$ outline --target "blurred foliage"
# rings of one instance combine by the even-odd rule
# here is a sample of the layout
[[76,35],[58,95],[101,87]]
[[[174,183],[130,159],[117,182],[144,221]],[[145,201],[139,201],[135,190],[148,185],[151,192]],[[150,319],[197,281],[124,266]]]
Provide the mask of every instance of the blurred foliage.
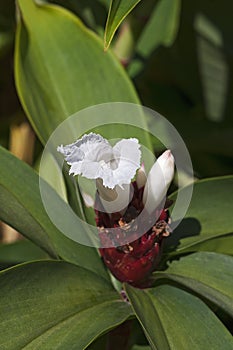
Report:
[[[127,68],[134,81],[140,97],[143,103],[159,112],[171,121],[183,137],[191,154],[195,170],[198,177],[223,175],[232,173],[233,128],[232,115],[233,110],[232,87],[232,80],[233,54],[231,40],[232,24],[231,13],[233,9],[233,5],[226,0],[220,3],[216,1],[197,1],[192,3],[168,0],[155,1],[153,5],[147,0],[138,4],[124,21],[123,27],[128,21],[133,38],[133,45],[127,39],[124,45],[131,48],[131,59]],[[0,26],[1,92],[0,96],[1,142],[7,146],[7,137],[9,130],[7,126],[15,115],[21,113],[13,81],[13,45],[15,26],[15,18],[14,1],[0,2]],[[107,16],[109,1],[74,1],[54,0],[49,1],[65,7],[80,17],[87,26],[103,36]],[[113,46],[124,50],[117,43],[119,31],[114,38]],[[120,56],[120,51],[115,53]]]
[[[233,226],[231,217],[233,180],[231,175],[233,168],[233,72],[232,19],[233,3],[226,0],[198,0],[194,2],[178,0],[111,0],[17,0],[0,1],[0,145],[0,218],[25,236],[19,241],[0,245],[0,268],[13,267],[0,272],[1,313],[5,316],[1,319],[0,344],[1,349],[25,348],[30,349],[60,348],[67,349],[77,348],[98,350],[109,345],[113,328],[125,329],[130,318],[132,330],[130,347],[134,350],[169,349],[186,350],[192,341],[192,349],[204,350],[208,347],[217,350],[224,344],[224,349],[232,349],[232,282]],[[114,290],[110,278],[96,250],[71,241],[52,224],[45,210],[40,196],[38,166],[43,147],[54,128],[71,114],[87,106],[110,101],[140,102],[162,114],[174,125],[183,138],[189,150],[197,179],[204,179],[194,184],[194,193],[190,207],[184,219],[167,242],[160,270],[153,275],[153,288],[141,291],[129,286],[124,287],[131,306]],[[58,184],[54,186],[47,185],[47,193],[57,204],[57,213],[62,216],[63,200],[57,193]],[[62,183],[64,193],[69,194],[69,179]],[[107,136],[116,134],[114,125],[111,130],[103,129]],[[4,243],[5,225],[0,225],[0,231]],[[130,129],[124,128],[124,136],[130,135]],[[26,123],[28,127],[26,134],[22,126]],[[48,167],[48,172],[53,172],[53,167]],[[176,193],[170,197],[176,199]]]
[[[153,14],[136,45],[135,56],[129,68],[130,73],[134,76],[136,86],[143,103],[161,113],[170,120],[179,131],[187,145],[192,157],[194,168],[200,177],[228,174],[232,173],[233,139],[233,104],[232,93],[233,89],[232,80],[233,56],[231,35],[233,29],[231,15],[233,8],[233,4],[226,1],[221,2],[204,0],[206,1],[182,2],[178,32],[174,41],[170,47],[159,45],[155,32],[155,28],[149,24],[153,19]],[[168,12],[165,13],[163,18],[168,17]],[[170,12],[174,10],[169,6]],[[155,39],[153,48],[153,38]]]

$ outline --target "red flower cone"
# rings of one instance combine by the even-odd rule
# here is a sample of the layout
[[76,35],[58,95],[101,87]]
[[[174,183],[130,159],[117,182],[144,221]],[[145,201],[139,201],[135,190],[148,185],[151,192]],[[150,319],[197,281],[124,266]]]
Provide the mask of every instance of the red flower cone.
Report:
[[[139,189],[136,182],[133,182],[134,190],[134,195],[124,214],[118,213],[109,214],[103,211],[96,210],[96,223],[99,228],[99,235],[101,243],[105,246],[109,244],[110,248],[100,248],[101,255],[105,264],[111,272],[119,281],[128,283],[138,288],[148,287],[150,279],[151,273],[155,270],[159,263],[162,251],[164,237],[170,236],[170,229],[168,224],[169,218],[168,210],[164,209],[160,211],[159,219],[153,223],[151,228],[137,239],[137,232],[130,229],[129,238],[130,243],[121,245],[122,240],[127,236],[127,228],[130,224],[141,212],[143,208],[143,195],[144,187]],[[113,228],[117,229],[114,234],[109,232],[107,228]],[[98,200],[98,209],[101,204]]]

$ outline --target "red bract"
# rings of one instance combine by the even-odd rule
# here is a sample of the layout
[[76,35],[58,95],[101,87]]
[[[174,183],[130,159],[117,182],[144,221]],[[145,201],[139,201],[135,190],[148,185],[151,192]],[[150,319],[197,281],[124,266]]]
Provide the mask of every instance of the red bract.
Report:
[[[134,195],[127,209],[123,215],[119,213],[108,214],[108,213],[96,210],[96,223],[99,228],[99,234],[100,240],[103,246],[110,245],[115,247],[101,248],[100,252],[104,262],[111,272],[119,281],[128,283],[134,286],[142,288],[148,286],[151,273],[158,266],[161,256],[163,242],[163,238],[169,236],[170,232],[168,223],[169,217],[167,209],[161,210],[159,218],[156,222],[152,222],[151,228],[138,238],[137,235],[137,228],[132,230],[133,221],[141,212],[143,208],[142,198],[144,188],[138,189],[136,182],[134,182]],[[130,243],[122,245],[122,241],[127,237]],[[108,231],[108,228],[116,228],[114,234]]]

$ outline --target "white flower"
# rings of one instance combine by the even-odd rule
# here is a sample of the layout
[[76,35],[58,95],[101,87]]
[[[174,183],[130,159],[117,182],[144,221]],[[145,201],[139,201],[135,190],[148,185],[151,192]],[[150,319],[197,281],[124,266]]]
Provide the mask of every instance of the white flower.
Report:
[[143,165],[140,167],[140,161],[141,155],[140,146],[137,139],[133,138],[120,140],[112,147],[108,141],[98,134],[90,133],[73,143],[65,146],[62,145],[57,148],[58,152],[62,153],[70,167],[69,173],[74,175],[81,175],[89,179],[97,179],[96,184],[101,200],[102,204],[108,213],[118,212],[119,211],[123,212],[127,207],[129,202],[132,197],[132,191],[130,188],[131,181],[139,168],[136,179],[138,188],[145,186],[143,197],[143,203],[147,211],[151,213],[160,206],[166,196],[167,191],[174,175],[174,158],[170,150],[165,151],[157,160],[150,170],[147,179]]
[[118,184],[121,188],[124,185],[130,184],[132,179],[135,175],[137,170],[140,166],[140,161],[141,155],[140,146],[137,139],[133,138],[127,139],[123,139],[117,143],[112,147],[108,141],[98,134],[90,133],[73,143],[65,146],[62,145],[57,148],[58,152],[62,153],[65,157],[65,159],[70,166],[69,173],[74,175],[81,175],[89,179],[102,179],[104,187],[107,187],[113,190]]
[[165,199],[167,191],[172,180],[174,175],[174,158],[170,150],[167,150],[159,157],[152,167],[149,173],[145,187],[143,195],[143,202],[148,212],[151,213],[157,208],[158,208],[161,203]]

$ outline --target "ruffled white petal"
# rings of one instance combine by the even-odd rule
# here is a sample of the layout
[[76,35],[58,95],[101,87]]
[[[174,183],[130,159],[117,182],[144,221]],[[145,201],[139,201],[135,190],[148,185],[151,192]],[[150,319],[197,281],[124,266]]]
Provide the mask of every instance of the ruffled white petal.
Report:
[[74,162],[71,166],[70,171],[69,169],[69,174],[77,175],[81,175],[89,179],[96,179],[98,178],[100,173],[101,173],[101,167],[99,163],[98,162],[94,162],[87,159],[88,160],[84,160],[81,162]]
[[148,176],[144,191],[143,198],[143,202],[148,212],[151,213],[160,205],[165,198],[168,188],[173,178],[174,174],[174,158],[170,150],[167,150],[159,157],[151,169]]
[[77,175],[81,175],[89,179],[95,179],[99,178],[103,180],[103,185],[111,189],[118,185],[121,186],[125,184],[129,184],[136,173],[136,171],[140,166],[140,159],[141,155],[140,146],[135,138],[127,139],[123,139],[120,141],[113,147],[102,136],[92,133],[90,133],[73,143],[65,146],[61,145],[56,149],[63,154],[68,164],[71,165],[70,174]]
[[98,161],[102,159],[107,159],[105,160],[111,159],[112,155],[112,148],[110,144],[102,136],[92,133],[84,136],[79,140],[71,144],[64,146],[62,145],[57,148],[57,151],[61,153],[65,156],[65,159],[70,166],[75,162],[79,162],[85,160],[94,161]]
[[140,162],[141,156],[140,146],[137,139],[133,138],[128,139],[123,139],[116,144],[113,148],[114,156],[117,159],[118,163],[117,169],[113,170],[113,177],[119,186],[130,183],[132,178],[135,176],[137,170],[140,166]]

